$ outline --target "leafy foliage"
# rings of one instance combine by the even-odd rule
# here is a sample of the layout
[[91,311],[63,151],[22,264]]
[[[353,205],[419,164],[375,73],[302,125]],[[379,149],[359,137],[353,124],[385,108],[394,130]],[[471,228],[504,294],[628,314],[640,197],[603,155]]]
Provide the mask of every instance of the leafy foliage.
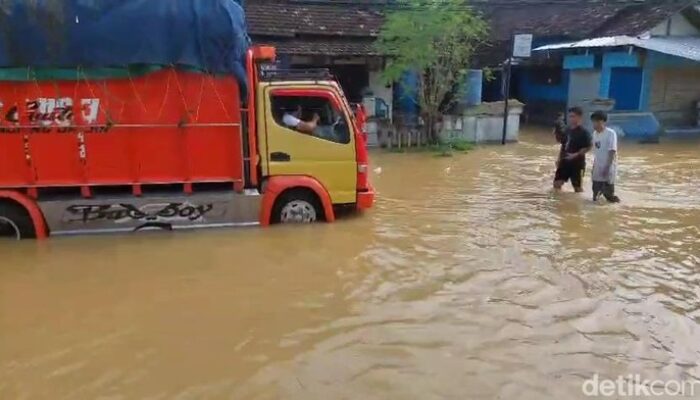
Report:
[[465,79],[473,55],[476,49],[485,42],[488,34],[488,26],[484,20],[470,9],[465,0],[402,0],[399,7],[394,8],[388,15],[380,34],[376,45],[378,50],[389,57],[388,64],[384,72],[384,78],[388,81],[399,81],[404,73],[412,71],[419,75],[418,102],[430,133],[432,123],[440,114],[447,96],[456,86],[465,91]]

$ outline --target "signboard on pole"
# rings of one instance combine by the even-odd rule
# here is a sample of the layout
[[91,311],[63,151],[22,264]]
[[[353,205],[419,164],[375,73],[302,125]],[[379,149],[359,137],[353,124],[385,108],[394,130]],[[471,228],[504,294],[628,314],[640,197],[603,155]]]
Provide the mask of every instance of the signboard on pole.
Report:
[[530,58],[532,50],[533,34],[518,34],[514,36],[513,49],[513,57],[518,58]]
[[531,57],[532,50],[533,34],[517,34],[513,36],[512,47],[512,55],[509,55],[508,59],[504,65],[503,81],[504,107],[502,144],[506,144],[508,127],[509,111],[510,113],[509,104],[511,72],[512,65],[516,64],[518,59],[523,59]]

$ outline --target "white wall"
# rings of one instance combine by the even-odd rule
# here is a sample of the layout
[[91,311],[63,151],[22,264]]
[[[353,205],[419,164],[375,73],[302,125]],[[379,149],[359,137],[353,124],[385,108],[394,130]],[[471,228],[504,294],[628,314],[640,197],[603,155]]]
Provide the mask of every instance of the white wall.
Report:
[[[687,20],[682,14],[679,13],[672,16],[670,20],[670,36],[696,36],[700,35],[700,31]],[[666,36],[669,32],[668,19],[656,27],[650,32],[652,36]]]
[[389,115],[391,115],[391,111],[393,108],[393,85],[386,86],[383,82],[381,78],[381,71],[375,70],[369,71],[369,85],[375,97],[381,98],[383,100],[389,105]]
[[672,17],[671,22],[671,36],[695,36],[700,33],[697,28],[693,25],[681,14],[677,14]]

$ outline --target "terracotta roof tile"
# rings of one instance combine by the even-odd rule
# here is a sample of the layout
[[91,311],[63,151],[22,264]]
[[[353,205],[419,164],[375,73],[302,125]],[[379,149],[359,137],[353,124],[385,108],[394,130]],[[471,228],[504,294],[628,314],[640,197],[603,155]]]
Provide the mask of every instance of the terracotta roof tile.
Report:
[[[504,54],[509,38],[515,33],[531,33],[538,37],[577,39],[599,36],[620,35],[639,35],[651,29],[680,10],[699,2],[692,0],[472,0],[469,4],[491,24],[491,45],[486,52]],[[374,49],[368,43],[378,35],[383,21],[382,11],[387,11],[386,0],[374,0],[382,3],[378,6],[370,7],[371,0],[328,0],[324,1],[274,0],[248,0],[246,4],[249,32],[255,41],[262,37],[285,39],[278,40],[286,52],[302,54],[374,54]]]
[[693,3],[691,0],[647,0],[643,2],[631,1],[597,1],[593,0],[573,2],[567,1],[537,1],[518,0],[509,2],[499,1],[492,1],[475,4],[475,7],[482,12],[485,18],[489,20],[496,40],[508,39],[515,33],[532,33],[536,36],[583,38],[602,35],[639,35],[651,29],[667,18]]
[[648,1],[644,4],[638,3],[624,8],[613,17],[604,21],[593,33],[593,36],[639,35],[652,29],[673,15],[691,6],[695,2],[686,0],[669,0],[667,1]]
[[379,11],[350,6],[306,4],[298,4],[279,2],[272,3],[264,2],[250,2],[245,5],[250,35],[293,36],[297,34],[309,34],[329,36],[349,36],[372,37],[378,34],[383,22],[383,17]]

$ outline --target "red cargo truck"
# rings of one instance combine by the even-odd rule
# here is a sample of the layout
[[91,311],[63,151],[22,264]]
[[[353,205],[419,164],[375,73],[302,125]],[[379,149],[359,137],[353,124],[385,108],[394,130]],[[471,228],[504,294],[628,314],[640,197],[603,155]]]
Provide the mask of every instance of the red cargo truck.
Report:
[[[293,222],[334,221],[337,207],[370,208],[375,196],[368,180],[368,158],[361,129],[339,85],[325,71],[262,71],[260,65],[274,60],[274,48],[259,47],[248,50],[248,95],[242,100],[238,83],[233,76],[219,76],[171,67],[131,71],[121,77],[99,78],[78,69],[66,79],[0,81],[0,233],[15,238],[43,238],[51,234],[127,232],[149,229],[184,229]],[[300,106],[319,115],[319,133],[302,133],[282,123],[283,113]]]

